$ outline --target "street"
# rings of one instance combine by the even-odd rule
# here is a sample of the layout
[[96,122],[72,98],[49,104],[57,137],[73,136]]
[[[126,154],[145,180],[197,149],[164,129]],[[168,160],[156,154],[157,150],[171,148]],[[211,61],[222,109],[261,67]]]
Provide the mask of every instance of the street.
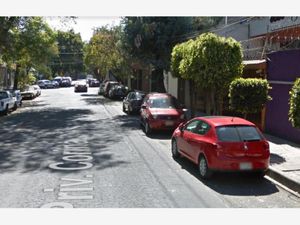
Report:
[[300,207],[300,199],[277,186],[266,178],[260,180],[251,175],[223,173],[217,174],[209,181],[203,181],[199,179],[197,167],[189,161],[183,158],[176,161],[171,157],[171,133],[155,133],[148,138],[140,128],[138,115],[130,116],[122,112],[122,102],[110,100],[96,94],[99,88],[89,88],[88,93],[74,93],[74,88],[49,89],[43,90],[41,96],[31,101],[24,101],[24,106],[17,111],[5,117],[0,117],[0,207],[7,208],[71,207],[76,208],[210,208],[286,208]]

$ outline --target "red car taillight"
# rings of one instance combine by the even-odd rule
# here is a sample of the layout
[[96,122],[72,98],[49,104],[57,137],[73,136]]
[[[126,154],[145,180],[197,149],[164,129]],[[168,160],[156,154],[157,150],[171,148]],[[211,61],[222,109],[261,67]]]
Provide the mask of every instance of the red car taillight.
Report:
[[264,144],[263,145],[265,150],[269,151],[269,143],[268,142],[264,142]]

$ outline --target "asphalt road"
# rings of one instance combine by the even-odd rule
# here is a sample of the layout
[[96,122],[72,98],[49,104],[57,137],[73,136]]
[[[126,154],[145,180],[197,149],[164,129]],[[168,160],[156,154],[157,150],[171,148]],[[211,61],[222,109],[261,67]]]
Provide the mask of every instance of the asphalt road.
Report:
[[176,161],[171,158],[170,141],[171,134],[157,133],[148,138],[141,129],[138,122],[138,116],[129,116],[122,112],[121,101],[112,101],[97,95],[97,88],[90,88],[88,93],[74,93],[73,88],[42,90],[42,95],[34,100],[24,102],[24,107],[9,115],[0,117],[0,207],[5,208],[73,207],[78,208],[179,208],[224,208],[267,208],[300,207],[300,199],[280,188],[267,179],[260,180],[250,175],[232,174],[216,174],[212,180],[203,182],[199,179],[196,166],[183,158]]

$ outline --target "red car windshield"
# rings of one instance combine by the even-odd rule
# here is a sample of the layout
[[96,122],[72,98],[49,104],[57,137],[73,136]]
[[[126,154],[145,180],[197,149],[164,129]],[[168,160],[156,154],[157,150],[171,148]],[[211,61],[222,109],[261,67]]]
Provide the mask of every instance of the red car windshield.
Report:
[[180,108],[178,101],[173,97],[174,98],[166,97],[164,98],[156,98],[150,99],[150,108]]
[[242,126],[221,126],[216,128],[216,130],[219,141],[226,142],[233,142],[252,141],[259,141],[263,139],[255,127],[251,126],[246,126],[240,125]]

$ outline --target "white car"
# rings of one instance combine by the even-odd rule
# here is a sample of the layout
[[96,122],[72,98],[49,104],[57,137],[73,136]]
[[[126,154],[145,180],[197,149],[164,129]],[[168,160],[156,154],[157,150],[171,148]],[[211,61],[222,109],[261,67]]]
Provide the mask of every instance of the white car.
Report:
[[34,99],[36,97],[37,91],[33,89],[35,88],[32,86],[26,86],[24,90],[24,91],[21,92],[22,98],[25,99]]
[[6,115],[8,114],[8,112],[13,110],[15,105],[15,100],[9,91],[0,91],[0,113],[2,113]]
[[36,97],[40,95],[41,95],[41,90],[39,86],[40,85],[32,85],[33,89],[34,89],[35,95]]

